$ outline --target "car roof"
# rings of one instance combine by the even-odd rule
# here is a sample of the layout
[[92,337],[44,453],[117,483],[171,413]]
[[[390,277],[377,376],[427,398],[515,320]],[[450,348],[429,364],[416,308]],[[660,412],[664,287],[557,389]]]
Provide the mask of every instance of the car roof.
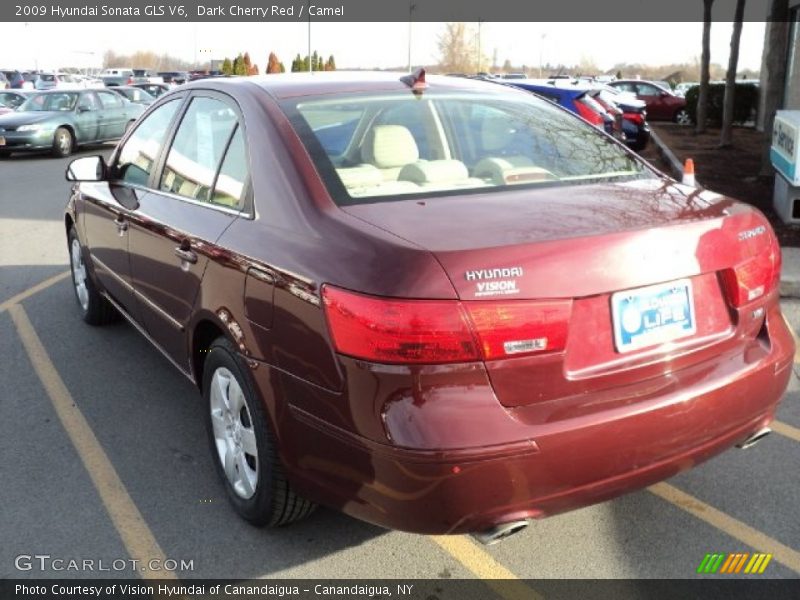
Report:
[[[242,92],[257,86],[278,100],[296,97],[330,94],[344,94],[349,93],[411,90],[400,78],[407,74],[402,72],[358,72],[336,71],[327,72],[275,74],[245,77],[221,77],[201,79],[185,85],[182,89],[205,88],[210,87],[233,90],[237,88]],[[477,80],[431,75],[427,75],[426,80],[430,89],[445,90],[472,90],[497,93],[501,88],[494,83]]]

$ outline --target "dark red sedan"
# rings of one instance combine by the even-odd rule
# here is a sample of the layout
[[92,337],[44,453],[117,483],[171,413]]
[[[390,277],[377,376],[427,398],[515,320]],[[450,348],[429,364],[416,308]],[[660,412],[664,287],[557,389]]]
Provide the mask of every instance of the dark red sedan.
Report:
[[682,125],[687,125],[691,123],[690,113],[686,109],[686,99],[652,82],[637,80],[616,80],[607,84],[621,91],[635,94],[638,99],[646,102],[648,117],[652,120],[664,120],[673,121]]
[[748,445],[765,434],[789,380],[795,347],[777,302],[781,252],[769,223],[757,210],[723,196],[677,185],[610,137],[568,112],[521,90],[465,79],[379,74],[316,73],[197,81],[164,95],[140,118],[106,163],[99,157],[78,158],[67,171],[75,184],[65,215],[76,298],[84,321],[97,326],[122,314],[198,387],[204,399],[211,451],[231,501],[240,515],[256,524],[282,525],[303,516],[318,502],[385,527],[424,533],[478,532],[489,542],[523,528],[528,520],[595,503],[665,479],[735,445]]

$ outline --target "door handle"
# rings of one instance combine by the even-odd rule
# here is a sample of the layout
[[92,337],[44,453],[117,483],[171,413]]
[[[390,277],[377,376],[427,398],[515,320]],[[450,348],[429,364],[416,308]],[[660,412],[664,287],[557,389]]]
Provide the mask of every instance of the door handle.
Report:
[[114,222],[117,228],[118,233],[121,237],[128,229],[128,223],[122,215],[118,215]]
[[176,247],[174,251],[176,256],[177,256],[183,261],[193,264],[197,263],[198,258],[196,253],[186,247],[180,246]]

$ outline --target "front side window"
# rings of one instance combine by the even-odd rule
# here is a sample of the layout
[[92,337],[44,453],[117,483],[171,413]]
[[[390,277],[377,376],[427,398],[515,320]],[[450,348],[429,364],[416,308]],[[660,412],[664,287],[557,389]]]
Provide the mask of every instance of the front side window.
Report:
[[[352,204],[417,194],[432,196],[471,192],[489,193],[518,186],[567,185],[600,180],[605,181],[647,176],[650,172],[615,142],[565,111],[534,95],[465,92],[429,92],[420,97],[404,92],[375,95],[357,94],[333,100],[324,97],[287,100],[282,105],[317,165],[332,197],[338,204]],[[349,138],[330,144],[330,126],[352,121],[355,115],[358,121],[348,128]]]
[[212,98],[200,97],[193,100],[182,119],[169,152],[160,183],[161,190],[202,202],[209,201],[220,162],[237,124],[236,114],[228,105],[221,101]]
[[181,99],[173,99],[160,106],[139,123],[135,130],[121,148],[116,164],[117,175],[120,179],[129,183],[145,186],[153,169],[154,163],[163,144],[170,124],[177,110],[181,103]]

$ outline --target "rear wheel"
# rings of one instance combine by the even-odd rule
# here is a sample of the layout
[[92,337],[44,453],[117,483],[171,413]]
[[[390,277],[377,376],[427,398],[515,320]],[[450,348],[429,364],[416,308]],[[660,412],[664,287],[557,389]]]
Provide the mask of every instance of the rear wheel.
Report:
[[203,369],[203,393],[206,405],[206,424],[215,467],[225,486],[228,498],[240,516],[257,526],[281,526],[305,517],[314,510],[315,504],[295,494],[286,478],[267,416],[235,349],[226,338],[219,338],[211,345]]
[[54,136],[52,152],[55,157],[64,157],[68,156],[72,153],[74,145],[74,139],[70,130],[64,127],[60,127],[55,130]]
[[83,320],[90,325],[102,325],[116,320],[118,314],[114,308],[98,291],[87,270],[83,257],[83,250],[74,227],[69,230],[68,238],[71,270],[73,287],[80,312]]
[[691,119],[690,115],[686,109],[680,109],[675,113],[674,120],[677,123],[681,125],[691,125]]

